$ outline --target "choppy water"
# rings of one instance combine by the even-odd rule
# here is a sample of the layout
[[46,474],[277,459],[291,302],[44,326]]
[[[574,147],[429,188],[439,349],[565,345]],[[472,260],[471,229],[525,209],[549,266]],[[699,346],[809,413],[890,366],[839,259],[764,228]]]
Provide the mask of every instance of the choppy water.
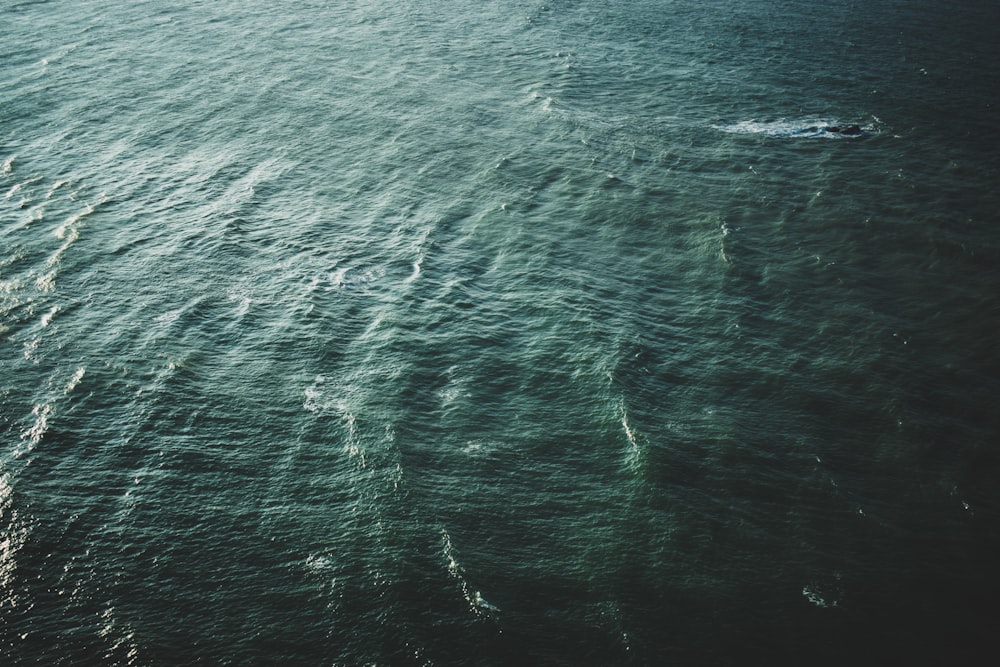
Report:
[[[71,1],[0,4],[0,663],[12,665],[421,665],[972,664],[992,643],[998,619],[1000,321],[999,54],[995,3],[749,1],[280,3]],[[852,123],[865,130],[856,137],[823,131]]]

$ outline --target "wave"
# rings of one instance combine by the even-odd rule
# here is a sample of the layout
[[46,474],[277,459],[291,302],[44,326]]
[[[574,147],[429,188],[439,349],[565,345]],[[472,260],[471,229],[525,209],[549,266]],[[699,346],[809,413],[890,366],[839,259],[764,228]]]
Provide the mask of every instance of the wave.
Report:
[[463,597],[469,604],[470,609],[476,616],[493,616],[500,612],[499,608],[485,599],[478,590],[472,589],[466,577],[464,569],[458,562],[450,535],[443,528],[441,532],[443,547],[443,553],[447,561],[447,569],[449,574],[459,583]]
[[748,134],[779,138],[832,139],[850,139],[862,137],[879,131],[874,123],[863,125],[835,120],[808,118],[810,119],[786,119],[771,121],[746,120],[726,125],[713,125],[713,128],[732,134]]

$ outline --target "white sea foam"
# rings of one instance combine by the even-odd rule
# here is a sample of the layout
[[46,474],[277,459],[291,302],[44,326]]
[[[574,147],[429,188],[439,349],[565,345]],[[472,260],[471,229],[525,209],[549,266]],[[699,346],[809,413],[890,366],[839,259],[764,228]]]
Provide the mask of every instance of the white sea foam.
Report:
[[348,401],[349,394],[357,390],[353,387],[340,385],[340,391],[331,390],[328,386],[328,377],[321,374],[315,377],[312,384],[305,389],[305,400],[303,407],[308,411],[315,414],[332,414],[343,418],[347,420],[350,415],[350,407]]
[[491,616],[499,612],[499,608],[485,599],[479,591],[471,588],[465,574],[464,569],[458,562],[455,550],[450,535],[443,528],[441,532],[444,554],[446,561],[448,573],[459,583],[462,595],[468,603],[471,610],[474,614]]
[[38,364],[37,352],[42,340],[36,336],[25,341],[22,345],[22,351],[24,359]]
[[60,310],[60,306],[55,305],[46,313],[42,317],[40,321],[41,328],[47,327],[51,322],[56,313]]
[[71,183],[67,180],[59,180],[54,183],[49,189],[44,197],[47,199],[51,198],[54,192],[60,188]]
[[81,365],[74,373],[65,386],[64,393],[70,393],[76,388],[84,376],[85,374],[85,368]]
[[410,283],[416,280],[420,274],[421,270],[421,265],[423,261],[423,256],[421,255],[412,265],[413,269],[412,273],[402,282],[406,283]]
[[473,459],[481,459],[490,458],[495,456],[505,448],[504,443],[499,441],[478,439],[466,442],[461,450],[464,454]]
[[183,307],[182,308],[173,309],[160,314],[154,317],[154,322],[165,327],[170,325],[179,319],[184,311]]
[[463,404],[461,399],[470,397],[467,377],[460,373],[460,367],[456,365],[448,368],[445,374],[448,379],[447,383],[440,389],[436,392],[443,409],[447,410],[459,405]]
[[823,608],[834,608],[839,605],[839,601],[830,597],[831,593],[820,588],[815,582],[811,582],[803,587],[802,594],[809,602],[818,607]]
[[619,410],[621,417],[620,423],[625,435],[627,446],[624,453],[624,458],[625,464],[629,470],[634,471],[642,469],[646,456],[645,448],[642,441],[642,436],[636,432],[631,424],[623,400],[619,405]]
[[638,449],[638,443],[635,434],[628,421],[628,416],[623,406],[621,412],[622,416],[621,421],[627,440],[631,448]]
[[336,562],[334,558],[325,554],[310,554],[307,558],[305,564],[308,571],[318,574],[329,574],[335,571],[335,566]]
[[21,432],[21,444],[15,454],[16,457],[31,452],[41,441],[48,429],[48,421],[53,411],[52,405],[45,403],[35,404],[32,410],[33,421],[30,427]]
[[[62,244],[50,255],[46,262],[46,267],[52,267],[50,271],[35,282],[41,291],[50,291],[54,290],[57,271],[56,266],[61,263],[63,258],[72,245],[78,241],[80,237],[79,228],[83,219],[95,211],[94,207],[88,204],[84,209],[68,217],[53,233],[56,238],[63,240]],[[104,201],[103,193],[100,201]]]
[[244,291],[236,288],[227,289],[227,299],[232,302],[236,302],[237,306],[234,316],[238,318],[245,316],[249,311],[250,307],[253,302],[251,296]]
[[351,458],[355,460],[361,469],[367,468],[366,453],[360,441],[355,415],[349,412],[344,412],[343,418],[348,430],[345,446],[345,450]]
[[329,275],[328,282],[335,288],[339,288],[345,285],[345,277],[350,268],[346,267],[342,267],[337,269]]
[[[726,125],[712,125],[715,129],[734,134],[748,134],[779,138],[810,138],[843,139],[855,138],[862,135],[851,135],[828,131],[827,128],[840,127],[851,124],[828,119],[809,118],[805,119],[784,119],[773,121],[746,120]],[[872,127],[862,127],[862,131],[871,131]]]
[[348,399],[351,393],[358,390],[352,386],[340,387],[340,391],[329,393],[327,386],[327,377],[323,375],[316,375],[312,385],[305,389],[305,399],[303,406],[307,411],[317,415],[331,414],[340,418],[347,429],[344,445],[344,450],[350,458],[354,459],[360,468],[367,468],[367,455],[362,443],[356,417],[351,408]]

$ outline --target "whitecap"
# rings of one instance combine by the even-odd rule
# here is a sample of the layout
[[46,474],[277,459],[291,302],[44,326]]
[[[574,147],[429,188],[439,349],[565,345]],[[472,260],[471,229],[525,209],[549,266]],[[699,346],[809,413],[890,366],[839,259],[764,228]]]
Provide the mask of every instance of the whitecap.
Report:
[[38,337],[24,342],[23,347],[23,355],[26,360],[37,363],[38,360],[36,354],[41,341]]
[[366,459],[366,453],[361,445],[356,424],[356,417],[351,413],[348,412],[344,414],[344,421],[348,428],[348,435],[345,449],[349,456],[357,462],[358,466],[362,469],[367,468]]
[[727,223],[723,221],[720,226],[721,233],[720,246],[720,255],[722,260],[726,263],[731,263],[730,257],[726,251],[726,237],[730,235],[731,230]]
[[829,605],[825,599],[814,589],[808,585],[803,587],[802,594],[813,604],[821,608],[827,608]]
[[329,404],[325,401],[323,385],[327,379],[322,375],[318,375],[311,386],[307,387],[304,392],[305,398],[303,405],[304,409],[314,414],[319,414],[329,408]]
[[42,317],[40,321],[40,325],[44,328],[48,326],[51,322],[56,313],[60,310],[60,306],[55,305],[46,313]]
[[65,185],[69,184],[69,180],[59,180],[52,185],[47,192],[45,198],[49,199],[56,190]]
[[623,402],[618,405],[621,416],[620,423],[624,432],[625,437],[627,444],[624,454],[624,458],[625,466],[630,470],[634,471],[642,469],[646,455],[641,440],[641,434],[637,433],[629,421],[628,415]]
[[352,386],[343,389],[337,396],[328,396],[326,388],[327,377],[323,375],[317,375],[312,385],[305,389],[305,400],[303,404],[304,409],[316,415],[322,415],[332,413],[339,416],[347,428],[347,432],[344,450],[351,459],[355,460],[358,466],[363,469],[367,467],[367,456],[361,441],[357,420],[348,403],[346,396],[357,390]]
[[64,391],[67,394],[74,390],[80,382],[84,376],[85,372],[85,368],[81,365],[74,373],[67,384]]
[[495,455],[498,451],[502,443],[489,440],[470,440],[461,449],[462,453],[469,457],[474,459],[489,458]]
[[248,312],[253,301],[250,296],[236,289],[229,289],[227,292],[227,300],[237,303],[237,307],[235,315],[238,318],[245,316]]
[[56,238],[61,239],[66,238],[67,234],[72,234],[75,230],[75,226],[83,216],[91,212],[92,210],[88,205],[87,210],[72,215],[65,220],[53,233]]
[[[93,213],[94,209],[91,205],[87,205],[85,209],[68,217],[53,233],[56,238],[64,240],[60,246],[47,260],[46,265],[52,267],[60,263],[67,250],[80,238],[79,229],[80,221],[89,214]],[[54,281],[54,272],[49,281]],[[38,287],[42,288],[41,283]]]
[[32,425],[21,433],[21,437],[22,447],[15,452],[15,456],[20,456],[33,450],[42,439],[48,428],[48,422],[49,418],[52,413],[52,405],[43,403],[34,405],[32,412],[34,419]]
[[[330,396],[326,387],[327,379],[325,375],[320,374],[315,377],[313,383],[305,389],[305,400],[303,406],[307,411],[318,415],[332,412],[353,423],[353,418],[350,414],[347,402],[342,396]],[[350,388],[343,393],[350,393]]]
[[329,281],[333,286],[335,288],[339,288],[345,285],[345,277],[349,269],[350,268],[344,267],[338,269],[329,275]]
[[470,397],[467,378],[463,375],[459,374],[457,366],[452,366],[445,372],[448,379],[447,384],[435,392],[439,399],[442,409],[447,410],[462,404],[462,399],[466,399]]
[[412,264],[413,270],[411,275],[406,278],[403,282],[408,283],[415,281],[420,274],[421,270],[421,265],[423,261],[423,257],[422,255]]
[[335,562],[333,558],[328,555],[320,554],[312,554],[307,557],[305,564],[307,571],[317,574],[327,574],[332,573],[335,569]]
[[840,132],[830,131],[829,128],[849,126],[854,124],[825,119],[808,118],[806,119],[785,119],[773,121],[766,121],[748,120],[726,125],[713,125],[714,129],[733,134],[747,134],[778,138],[816,138],[835,139],[856,138],[871,130],[869,126],[861,126],[862,134],[844,134]]
[[376,331],[381,324],[384,320],[385,315],[379,312],[372,321],[366,328],[361,338],[366,338]]
[[167,326],[172,324],[179,319],[183,312],[183,308],[178,308],[163,313],[154,317],[154,322]]
[[61,245],[49,258],[46,263],[47,266],[54,266],[61,262],[62,258],[71,245],[79,239],[79,234],[75,228],[71,228],[65,235],[59,237],[65,239]]
[[623,406],[621,409],[622,417],[621,422],[628,442],[633,449],[638,449],[638,444],[635,433],[632,429],[628,421],[628,416]]
[[834,581],[829,585],[821,585],[815,581],[811,581],[802,587],[802,595],[811,603],[820,608],[837,608],[840,604],[840,598],[842,594],[839,583],[841,577],[839,573],[835,573],[833,577]]
[[56,271],[53,269],[44,275],[38,276],[35,280],[35,287],[37,287],[40,292],[50,292],[56,288]]
[[471,611],[477,615],[491,616],[501,611],[498,607],[484,598],[480,592],[471,588],[462,567],[459,563],[450,536],[443,528],[441,532],[444,552],[447,563],[447,569],[450,575],[459,583],[463,597],[469,604]]

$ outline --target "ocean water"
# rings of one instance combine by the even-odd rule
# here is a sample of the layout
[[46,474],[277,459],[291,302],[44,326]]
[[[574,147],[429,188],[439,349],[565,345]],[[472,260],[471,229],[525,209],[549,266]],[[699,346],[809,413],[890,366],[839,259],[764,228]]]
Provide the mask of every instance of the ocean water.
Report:
[[[1000,591],[1000,303],[1000,10],[994,2],[739,0],[340,2],[4,2],[0,15],[0,665],[493,665],[980,664],[995,647]],[[857,123],[860,135],[826,131]]]

